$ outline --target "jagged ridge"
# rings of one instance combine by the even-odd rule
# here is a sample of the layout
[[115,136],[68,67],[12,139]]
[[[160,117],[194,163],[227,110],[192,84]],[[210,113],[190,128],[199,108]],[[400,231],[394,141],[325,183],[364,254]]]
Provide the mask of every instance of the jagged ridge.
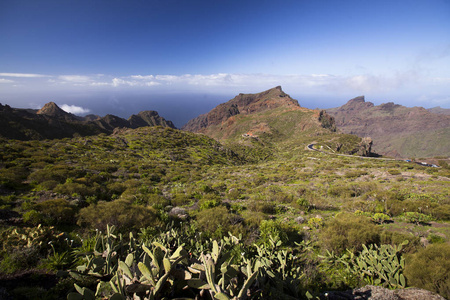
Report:
[[55,102],[48,102],[40,110],[22,109],[11,108],[9,105],[0,105],[0,136],[7,138],[24,140],[35,139],[49,139],[71,137],[78,135],[85,136],[103,133],[111,134],[116,127],[137,128],[147,126],[159,126],[175,128],[174,124],[170,121],[166,120],[155,111],[142,111],[136,115],[132,115],[128,120],[112,115],[108,115],[101,117],[93,115],[89,115],[85,117],[80,117],[64,111]]

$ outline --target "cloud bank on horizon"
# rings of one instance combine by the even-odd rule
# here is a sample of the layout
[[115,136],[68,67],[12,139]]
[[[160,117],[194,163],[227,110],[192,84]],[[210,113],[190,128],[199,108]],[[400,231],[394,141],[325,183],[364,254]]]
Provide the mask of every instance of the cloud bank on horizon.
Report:
[[191,0],[143,1],[130,2],[99,0],[82,0],[67,2],[57,0],[31,1],[3,0],[0,5],[0,35],[3,41],[0,50],[0,101],[15,107],[36,107],[50,100],[57,102],[60,96],[71,112],[85,114],[102,105],[96,102],[106,98],[117,105],[127,106],[122,99],[168,94],[177,95],[181,104],[183,96],[204,94],[223,95],[223,102],[240,93],[256,93],[280,85],[286,93],[303,103],[303,99],[314,99],[309,106],[324,108],[340,106],[351,98],[362,95],[376,104],[390,101],[407,106],[440,107],[450,108],[450,2],[442,0],[423,1],[419,0],[379,1],[284,0],[280,2],[260,0],[226,1]]
[[[314,74],[306,75],[292,74],[284,75],[262,74],[231,74],[223,73],[202,75],[201,74],[165,75],[134,75],[117,77],[102,74],[86,75],[53,75],[9,73],[0,73],[0,82],[4,94],[20,94],[23,89],[37,93],[61,92],[78,93],[124,92],[155,93],[210,93],[223,94],[256,93],[276,86],[281,85],[286,92],[297,95],[309,95],[340,98],[345,101],[349,97],[367,94],[379,97],[411,96],[414,92],[418,92],[419,97],[409,99],[407,106],[420,105],[426,107],[450,105],[450,97],[447,92],[450,82],[450,78],[426,78],[414,72],[407,72],[403,74],[398,73],[388,77],[365,74],[350,76],[343,76],[327,74]],[[433,93],[427,96],[419,93],[425,89],[432,89]],[[78,115],[89,111],[77,111]]]

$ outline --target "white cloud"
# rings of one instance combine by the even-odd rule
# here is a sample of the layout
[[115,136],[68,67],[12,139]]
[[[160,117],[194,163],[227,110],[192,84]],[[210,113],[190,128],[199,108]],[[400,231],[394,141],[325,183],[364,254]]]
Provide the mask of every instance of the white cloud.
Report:
[[148,81],[150,82],[145,82],[145,85],[148,86],[156,86],[161,85],[161,83],[153,81]]
[[0,78],[0,83],[12,83],[15,81],[11,80]]
[[21,73],[0,73],[0,76],[7,77],[16,77],[31,78],[48,77],[52,77],[48,75],[39,74]]
[[89,84],[92,86],[110,86],[111,84],[112,83],[104,82],[93,82]]
[[78,75],[60,75],[58,78],[61,80],[68,82],[77,83],[86,83],[90,81],[92,79],[88,76]]
[[90,109],[84,108],[79,106],[63,104],[62,106],[61,104],[61,109],[67,112],[77,115],[81,114],[86,114],[90,112]]
[[133,75],[129,77],[132,77],[130,78],[141,80],[153,80],[155,77],[152,75]]

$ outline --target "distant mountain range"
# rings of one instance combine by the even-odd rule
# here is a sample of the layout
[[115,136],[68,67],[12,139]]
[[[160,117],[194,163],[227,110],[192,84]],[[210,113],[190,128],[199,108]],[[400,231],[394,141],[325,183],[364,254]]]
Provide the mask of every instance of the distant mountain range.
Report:
[[[314,140],[324,142],[328,139],[329,147],[337,149],[346,148],[344,152],[368,155],[372,152],[399,158],[410,158],[444,156],[450,156],[450,110],[438,107],[427,109],[420,107],[409,108],[390,102],[376,106],[370,102],[366,102],[364,96],[356,97],[340,107],[323,110],[312,110],[300,106],[297,100],[293,99],[278,86],[263,92],[254,94],[240,94],[228,101],[217,106],[209,112],[191,120],[180,129],[204,134],[221,142],[238,144],[256,149],[264,149],[269,145],[273,148],[301,147],[301,144]],[[143,111],[126,119],[111,115],[104,116],[90,115],[82,117],[66,112],[53,102],[44,105],[40,110],[11,108],[10,106],[0,104],[0,137],[23,140],[65,138],[101,134],[112,134],[115,128],[136,128],[148,126],[159,126],[175,128],[174,124],[160,116],[156,111]],[[332,133],[336,131],[360,137],[359,142],[350,137]],[[374,146],[364,144],[361,138],[370,137]],[[346,147],[342,145],[352,140]]]
[[40,110],[11,108],[10,106],[0,104],[0,136],[6,138],[23,140],[42,139],[69,138],[75,136],[82,136],[93,135],[102,133],[111,134],[116,127],[135,128],[147,126],[159,126],[175,128],[174,124],[170,121],[166,120],[155,111],[143,111],[126,119],[121,118],[113,115],[107,115],[103,117],[92,115],[81,117],[75,115],[64,111],[53,102],[48,102]]
[[367,136],[372,138],[374,151],[381,154],[396,157],[408,158],[409,157],[419,157],[450,156],[450,109],[437,108],[427,109],[420,107],[414,107],[410,108],[390,102],[376,106],[370,102],[366,102],[364,96],[360,96],[350,100],[344,105],[339,107],[325,110],[333,116],[337,127],[345,133],[353,134],[363,137]]
[[258,156],[260,151],[271,149],[273,153],[288,153],[305,147],[306,143],[314,141],[321,141],[335,151],[350,154],[357,153],[364,156],[371,156],[371,145],[364,140],[355,136],[349,136],[335,133],[336,129],[334,119],[323,110],[312,110],[300,106],[297,100],[293,99],[278,86],[263,92],[254,94],[240,94],[228,101],[217,106],[209,112],[191,120],[181,129],[204,134],[229,145],[234,144],[248,146]]

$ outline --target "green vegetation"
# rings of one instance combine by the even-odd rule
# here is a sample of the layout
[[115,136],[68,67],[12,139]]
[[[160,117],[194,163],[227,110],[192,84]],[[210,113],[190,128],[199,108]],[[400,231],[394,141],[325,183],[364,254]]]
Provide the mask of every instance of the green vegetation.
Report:
[[[312,141],[325,146],[335,135],[304,130],[299,138],[277,142],[276,136],[254,139],[237,134],[224,145],[204,135],[159,127],[147,127],[115,134],[57,140],[29,141],[2,140],[0,144],[0,278],[16,278],[5,286],[9,294],[17,298],[30,294],[46,299],[101,297],[119,299],[152,293],[155,299],[182,297],[194,298],[201,293],[229,299],[241,299],[249,292],[254,299],[270,298],[277,299],[303,298],[328,290],[345,290],[370,283],[391,288],[410,286],[424,287],[449,298],[448,269],[450,226],[450,177],[447,168],[430,169],[412,163],[330,155],[304,149]],[[328,145],[349,148],[360,141],[344,136]],[[283,120],[274,120],[290,135],[299,128],[289,128]],[[297,112],[287,112],[285,117],[294,119]],[[28,286],[26,274],[33,274],[33,279]],[[53,286],[43,285],[51,275]]]

